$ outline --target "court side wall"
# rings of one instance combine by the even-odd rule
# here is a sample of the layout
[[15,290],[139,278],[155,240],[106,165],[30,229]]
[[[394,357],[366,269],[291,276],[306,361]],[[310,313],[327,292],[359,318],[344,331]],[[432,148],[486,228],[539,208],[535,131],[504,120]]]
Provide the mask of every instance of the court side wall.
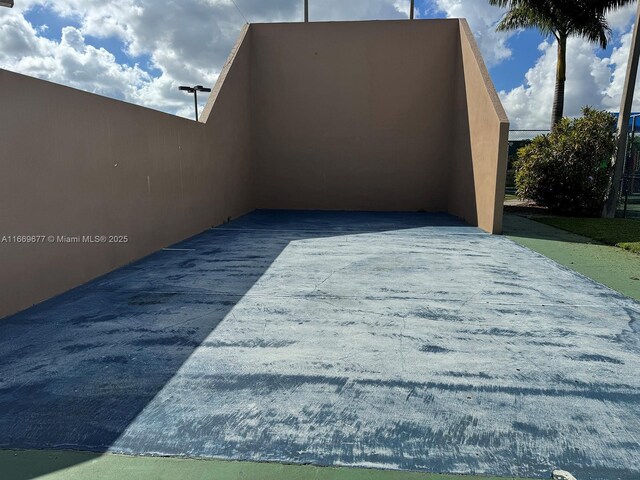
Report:
[[471,224],[476,225],[488,232],[497,234],[502,232],[503,207],[507,164],[509,122],[492,82],[467,21],[460,19],[457,68],[459,72],[455,75],[456,95],[454,104],[455,116],[454,129],[455,133],[453,154],[451,160],[448,211]]
[[454,138],[452,105],[455,93],[452,81],[455,75],[459,32],[458,20],[336,22],[301,24],[252,24],[253,56],[252,61],[253,139],[256,174],[256,207],[261,208],[344,210],[447,211],[451,150]]
[[[208,108],[200,123],[6,71],[0,70],[0,237],[17,235],[45,235],[44,243],[0,243],[0,318],[28,307],[224,221],[252,210],[250,158],[249,48],[246,42],[238,45],[236,61],[221,77],[214,109]],[[84,236],[127,235],[127,243],[64,243],[60,237]],[[248,37],[245,29],[240,42]]]
[[[466,22],[446,20],[343,22],[296,24],[256,24],[244,28],[198,122],[5,71],[0,71],[0,240],[0,283],[0,318],[28,307],[181,240],[257,208],[450,212],[492,233],[501,231],[508,123]],[[83,243],[82,236],[114,238],[124,243]],[[44,236],[43,243],[15,242],[26,236]]]

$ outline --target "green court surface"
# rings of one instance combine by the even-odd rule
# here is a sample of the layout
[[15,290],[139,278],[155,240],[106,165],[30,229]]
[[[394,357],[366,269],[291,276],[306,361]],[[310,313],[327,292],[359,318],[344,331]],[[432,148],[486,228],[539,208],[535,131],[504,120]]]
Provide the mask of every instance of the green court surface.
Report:
[[1,477],[5,480],[24,480],[36,478],[50,480],[124,480],[128,479],[143,480],[273,480],[504,480],[505,477],[486,477],[451,475],[443,475],[358,468],[349,468],[319,467],[307,465],[289,465],[283,464],[170,458],[166,457],[144,457],[64,451],[0,450]]
[[611,219],[541,216],[539,217],[532,217],[533,220],[573,233],[590,238],[604,244],[618,247],[635,253],[640,254],[640,221],[632,219],[616,218]]
[[504,222],[504,234],[510,239],[602,284],[636,300],[640,300],[640,256],[617,247],[600,244],[594,240],[517,215],[505,215]]

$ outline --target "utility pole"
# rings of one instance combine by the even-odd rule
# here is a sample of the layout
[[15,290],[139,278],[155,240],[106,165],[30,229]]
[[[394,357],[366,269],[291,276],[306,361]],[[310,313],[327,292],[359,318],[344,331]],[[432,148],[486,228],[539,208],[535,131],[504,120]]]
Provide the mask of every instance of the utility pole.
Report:
[[602,217],[607,218],[614,218],[616,213],[618,196],[620,189],[626,156],[628,137],[629,120],[631,112],[640,56],[640,2],[639,2],[635,20],[635,24],[628,63],[625,84],[620,107],[618,122],[618,135],[616,156],[614,160],[612,178],[608,197],[602,213]]
[[307,23],[309,22],[309,6],[308,1],[310,0],[304,0],[304,22]]
[[414,18],[415,0],[411,0],[410,5],[410,20],[413,20]]

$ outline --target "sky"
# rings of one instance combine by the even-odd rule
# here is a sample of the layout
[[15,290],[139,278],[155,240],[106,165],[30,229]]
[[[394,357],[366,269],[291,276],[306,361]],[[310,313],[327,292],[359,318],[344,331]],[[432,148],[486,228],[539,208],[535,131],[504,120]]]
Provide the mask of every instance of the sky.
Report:
[[[203,85],[212,87],[244,23],[300,21],[303,16],[303,0],[123,0],[116,2],[101,0],[15,0],[14,9],[0,8],[0,68],[17,72],[189,118],[193,116],[193,98],[178,90],[179,85]],[[506,11],[490,5],[487,0],[416,0],[416,18],[468,18],[492,77],[514,129],[549,129],[555,78],[556,47],[554,38],[543,37],[535,30],[496,32],[495,26]],[[615,111],[619,109],[636,6],[630,5],[610,14],[608,18],[612,33],[609,47],[605,50],[580,38],[569,40],[565,114],[576,117],[585,105]],[[310,20],[402,19],[408,17],[410,0],[310,0]],[[640,98],[635,98],[634,111],[640,110]],[[207,100],[203,94],[200,103],[201,109]]]

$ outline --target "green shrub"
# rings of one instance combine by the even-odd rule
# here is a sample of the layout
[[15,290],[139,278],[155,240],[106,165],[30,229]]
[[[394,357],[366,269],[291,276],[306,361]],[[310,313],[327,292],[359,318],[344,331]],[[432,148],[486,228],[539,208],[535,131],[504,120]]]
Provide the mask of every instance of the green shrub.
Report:
[[611,169],[611,162],[615,152],[616,142],[615,128],[616,118],[610,113],[585,106],[582,117],[575,119],[564,118],[556,125],[551,133],[534,138],[532,142],[519,150],[516,165],[516,182],[517,194],[521,198],[530,200],[553,211],[573,215],[594,216],[600,214],[607,194]]

